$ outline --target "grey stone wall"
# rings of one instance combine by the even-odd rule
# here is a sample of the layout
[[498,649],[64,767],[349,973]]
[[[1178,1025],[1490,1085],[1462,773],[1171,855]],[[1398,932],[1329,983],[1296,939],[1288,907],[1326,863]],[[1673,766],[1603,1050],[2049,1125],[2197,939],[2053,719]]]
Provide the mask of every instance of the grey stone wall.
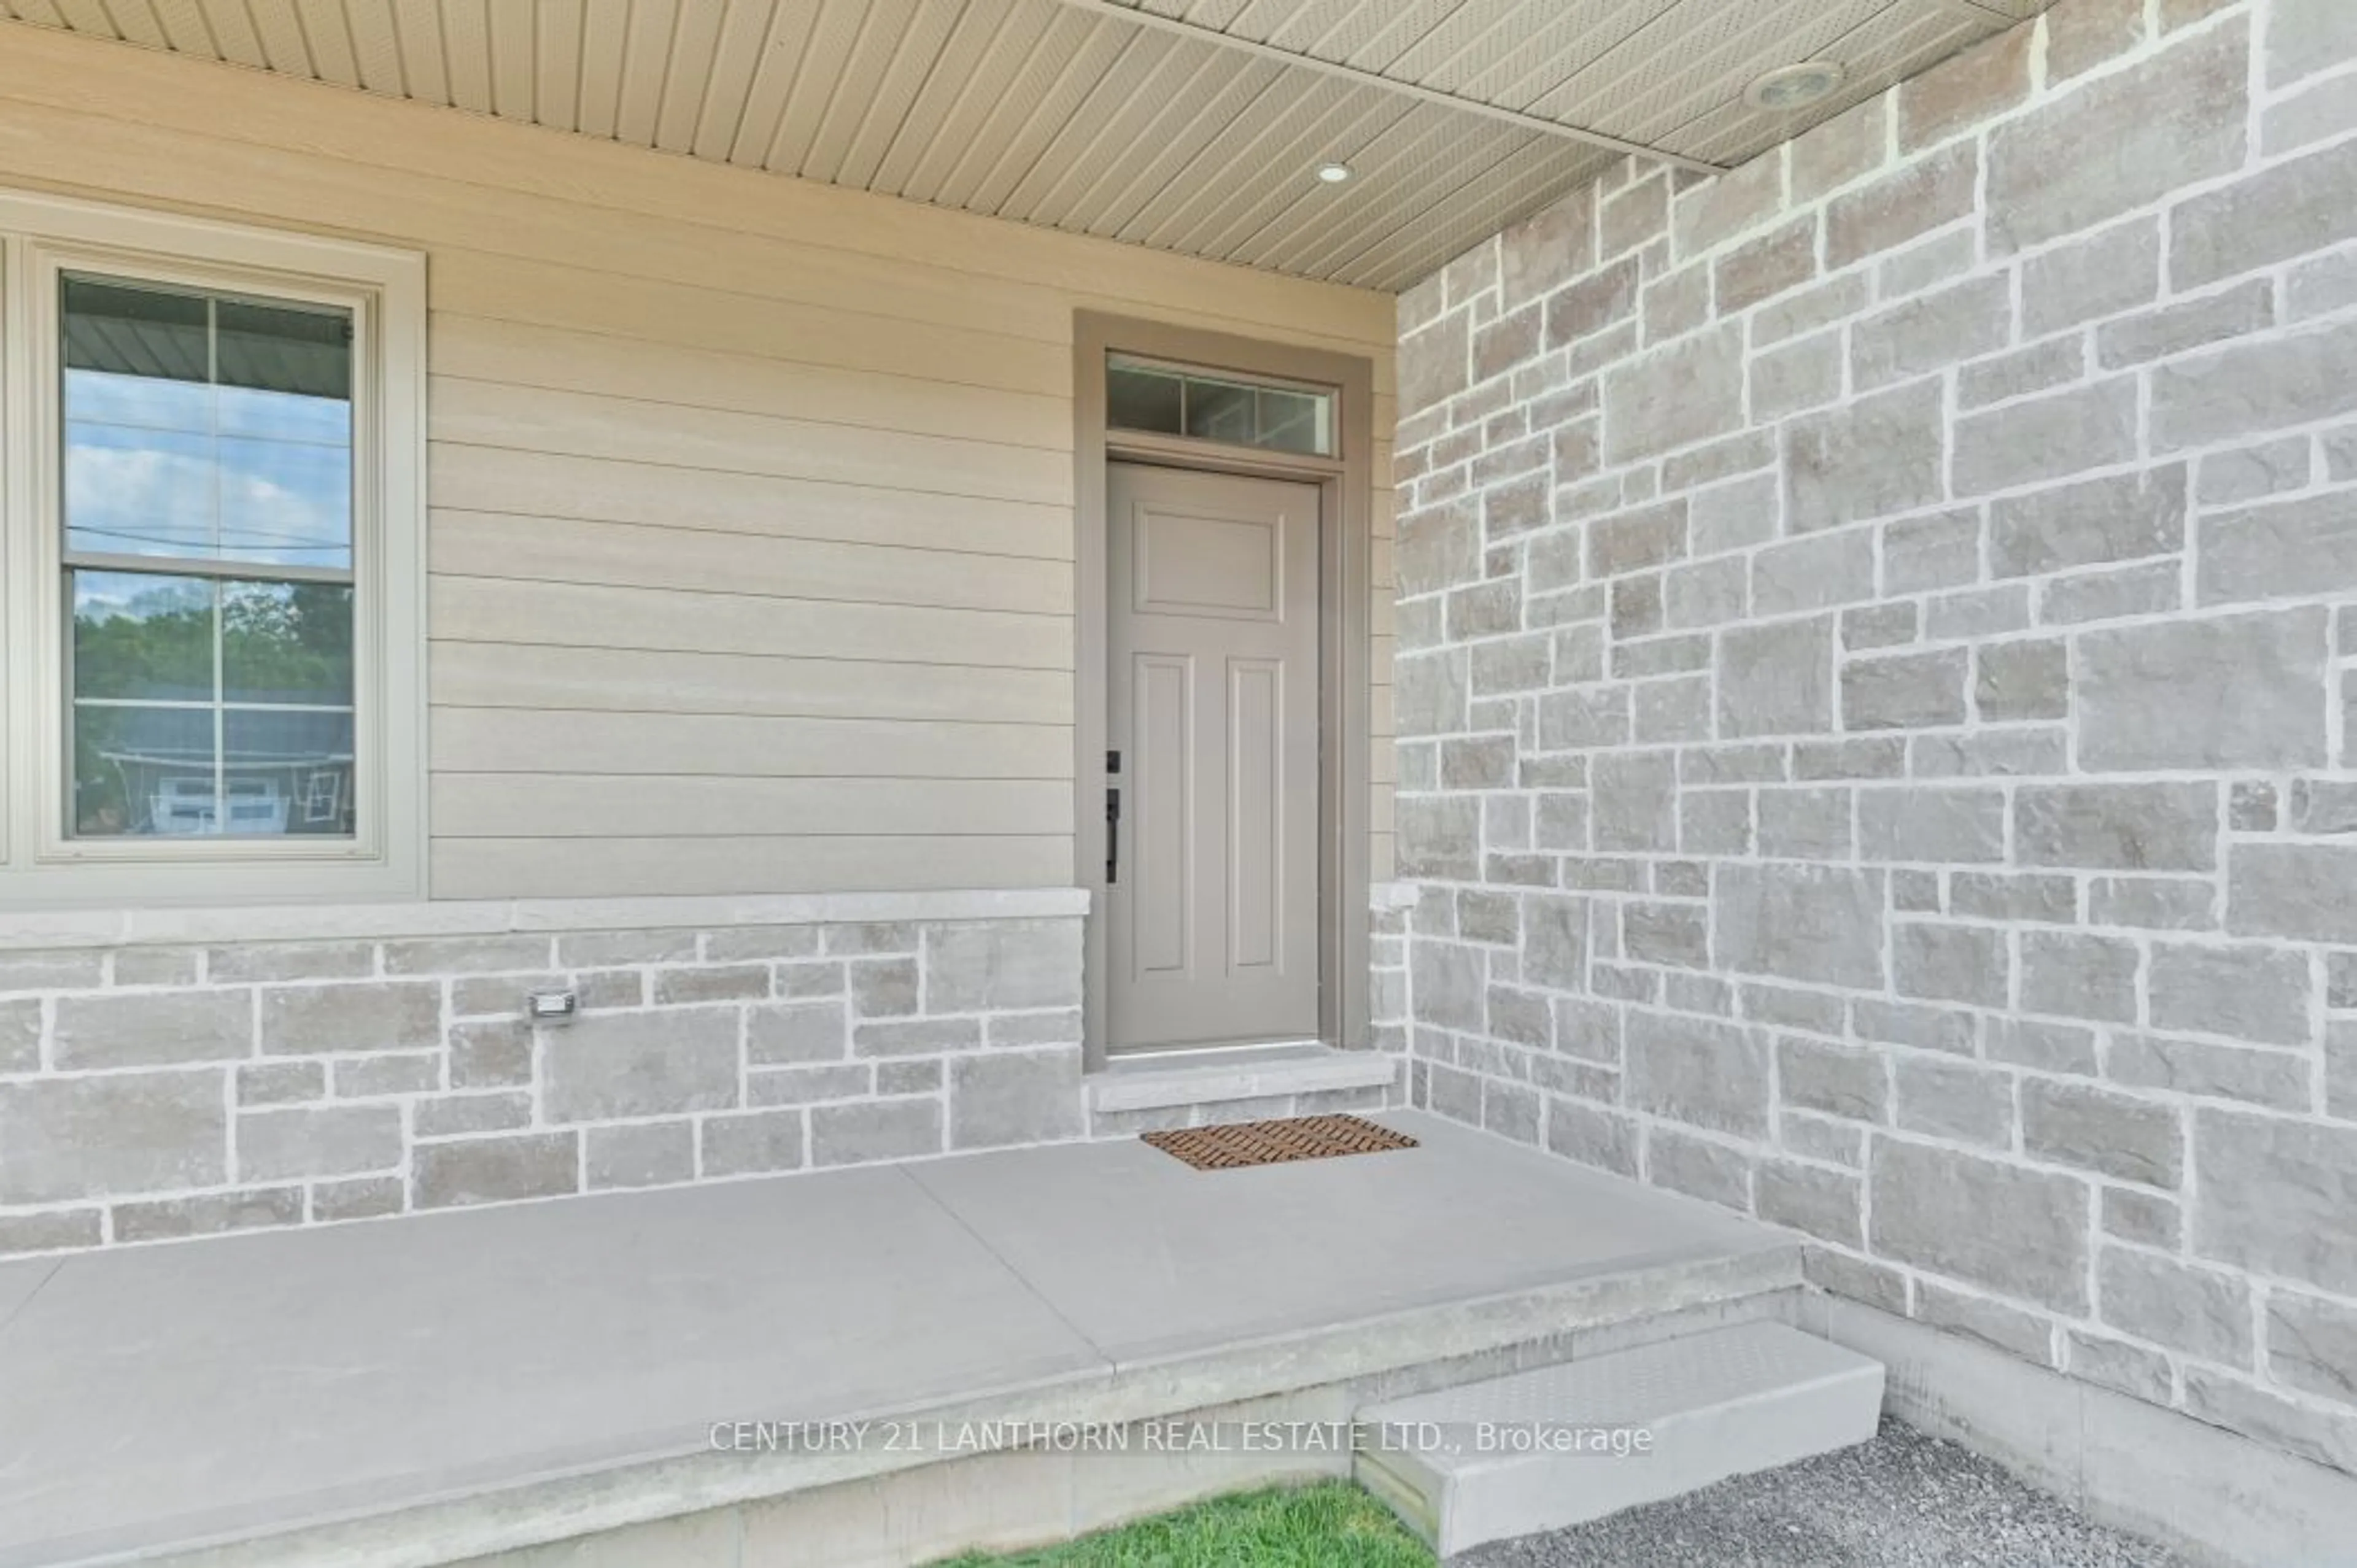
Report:
[[1411,945],[1413,1095],[1436,1112],[1807,1232],[1822,1285],[2340,1467],[2357,1471],[2357,6],[2341,0],[2065,0],[2056,10],[1716,181],[1630,162],[1596,187],[1467,254],[1401,301],[1398,866],[1418,887]]
[[[62,1250],[500,1201],[853,1165],[1081,1136],[1081,921],[1077,918],[745,926],[198,946],[135,945],[0,952],[0,1253]],[[534,1028],[522,1016],[527,992],[572,986],[584,1009],[575,1022]]]

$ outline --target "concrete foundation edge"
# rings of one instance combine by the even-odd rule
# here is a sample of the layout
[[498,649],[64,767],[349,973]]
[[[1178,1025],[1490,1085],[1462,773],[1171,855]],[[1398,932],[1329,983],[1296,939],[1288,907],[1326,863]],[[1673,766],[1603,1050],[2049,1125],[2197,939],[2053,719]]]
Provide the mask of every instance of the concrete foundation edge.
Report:
[[2014,1356],[1839,1298],[1812,1295],[1800,1326],[1886,1364],[1885,1410],[1921,1430],[1958,1442],[2074,1505],[2098,1522],[2163,1542],[2196,1563],[2236,1568],[2294,1563],[2311,1568],[2357,1568],[2357,1546],[2347,1522],[2357,1518],[2357,1480],[2184,1415],[2028,1364]]

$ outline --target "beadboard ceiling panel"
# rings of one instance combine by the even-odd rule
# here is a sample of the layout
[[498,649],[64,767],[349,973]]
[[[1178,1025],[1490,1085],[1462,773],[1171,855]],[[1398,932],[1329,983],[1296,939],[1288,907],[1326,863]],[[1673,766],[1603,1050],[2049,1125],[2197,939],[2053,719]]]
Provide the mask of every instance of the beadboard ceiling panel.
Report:
[[[1641,148],[1696,166],[1730,166],[2039,10],[2050,0],[0,0],[0,14],[20,22],[781,174],[1308,277],[1395,290]],[[1849,81],[1836,96],[1797,114],[1766,114],[1743,104],[1743,88],[1766,70],[1812,58],[1841,60]],[[1348,183],[1321,185],[1314,170],[1329,160],[1351,166]]]

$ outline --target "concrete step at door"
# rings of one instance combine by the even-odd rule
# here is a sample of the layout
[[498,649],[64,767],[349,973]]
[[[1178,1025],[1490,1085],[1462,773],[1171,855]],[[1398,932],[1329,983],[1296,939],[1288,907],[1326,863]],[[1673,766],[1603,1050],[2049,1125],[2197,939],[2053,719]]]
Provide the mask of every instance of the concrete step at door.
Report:
[[1358,1412],[1366,1438],[1355,1462],[1357,1477],[1445,1556],[1487,1541],[1565,1527],[1866,1441],[1876,1433],[1885,1379],[1880,1363],[1778,1323],[1752,1323],[1372,1405]]

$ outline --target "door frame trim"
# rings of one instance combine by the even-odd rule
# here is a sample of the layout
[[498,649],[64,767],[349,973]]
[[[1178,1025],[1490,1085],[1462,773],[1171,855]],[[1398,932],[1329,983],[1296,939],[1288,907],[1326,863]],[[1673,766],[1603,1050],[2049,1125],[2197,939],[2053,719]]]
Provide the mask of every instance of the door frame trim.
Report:
[[[1108,698],[1107,465],[1125,460],[1230,474],[1313,482],[1320,486],[1319,650],[1319,1034],[1328,1044],[1352,1049],[1367,1043],[1372,813],[1372,489],[1375,451],[1373,365],[1365,359],[1178,325],[1081,310],[1074,317],[1075,569],[1074,885],[1092,894],[1085,928],[1083,1024],[1084,1066],[1092,1072],[1106,1065],[1107,963],[1104,798]],[[1107,429],[1105,358],[1110,351],[1330,388],[1337,393],[1335,457],[1304,457]]]

